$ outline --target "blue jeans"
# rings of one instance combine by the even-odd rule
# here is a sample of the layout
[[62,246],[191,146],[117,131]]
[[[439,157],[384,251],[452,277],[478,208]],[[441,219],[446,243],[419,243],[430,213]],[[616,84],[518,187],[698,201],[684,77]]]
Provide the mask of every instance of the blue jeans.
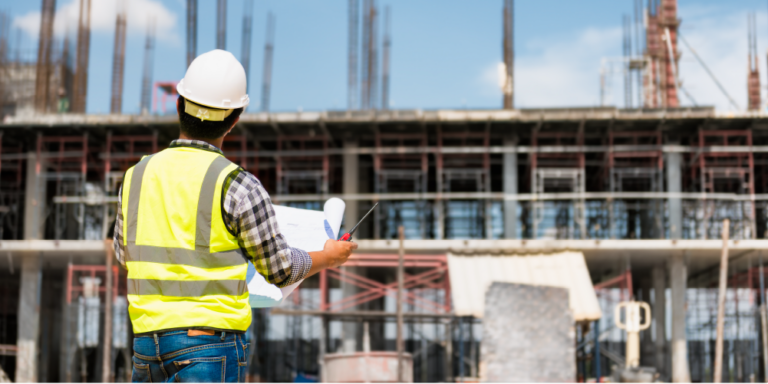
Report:
[[138,336],[134,338],[133,349],[134,348],[132,382],[244,382],[247,370],[247,360],[249,344],[249,333],[242,334],[217,332],[213,335],[188,336],[186,330],[172,331],[146,336]]

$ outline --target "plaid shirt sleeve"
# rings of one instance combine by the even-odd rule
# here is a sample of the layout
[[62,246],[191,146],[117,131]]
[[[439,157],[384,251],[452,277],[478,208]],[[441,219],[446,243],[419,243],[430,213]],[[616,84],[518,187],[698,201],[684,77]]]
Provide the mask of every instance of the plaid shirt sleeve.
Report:
[[240,168],[229,174],[223,186],[225,194],[222,210],[224,222],[230,232],[237,237],[240,247],[253,263],[256,269],[269,283],[282,287],[293,284],[305,278],[313,264],[308,252],[300,249],[289,247],[278,226],[271,200],[268,194],[256,177]]
[[124,254],[123,235],[123,216],[121,206],[122,208],[122,185],[118,194],[117,212],[114,231],[113,238],[113,244],[114,248],[115,256],[120,263],[125,266]]

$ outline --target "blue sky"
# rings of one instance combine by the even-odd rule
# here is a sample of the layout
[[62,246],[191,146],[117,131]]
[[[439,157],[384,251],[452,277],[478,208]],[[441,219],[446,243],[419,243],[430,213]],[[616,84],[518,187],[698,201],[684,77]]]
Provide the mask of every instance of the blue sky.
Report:
[[[502,0],[378,0],[381,9],[388,5],[392,11],[391,101],[394,108],[498,108],[501,103],[501,94],[497,84],[497,67],[501,57]],[[516,105],[520,107],[590,106],[599,104],[599,75],[601,59],[621,56],[621,31],[622,15],[631,13],[633,1],[629,0],[516,0],[515,7],[516,83]],[[271,103],[272,111],[318,110],[342,109],[346,107],[347,0],[256,0],[254,4],[254,27],[249,83],[253,112],[259,108],[266,15],[271,9],[277,19]],[[750,10],[758,13],[758,37],[761,71],[764,80],[768,32],[768,5],[762,0],[717,1],[713,0],[680,0],[679,17],[683,20],[681,32],[701,55],[742,108],[746,105],[746,15]],[[176,81],[183,77],[185,69],[185,0],[127,0],[129,9],[126,74],[123,111],[130,114],[138,111],[146,20],[150,15],[158,20],[158,36],[153,75],[155,81]],[[94,0],[87,109],[89,113],[107,113],[109,102],[116,0]],[[681,46],[680,78],[699,104],[714,105],[723,110],[730,108],[726,99],[685,48]],[[35,55],[41,1],[4,1],[0,8],[8,12],[22,33],[22,49],[25,55]],[[213,49],[215,44],[215,0],[199,0],[198,54]],[[243,2],[248,0],[228,0],[227,49],[240,57]],[[59,37],[67,33],[74,37],[77,0],[57,0],[56,32]],[[608,104],[623,105],[621,76],[616,74],[611,80],[607,98]],[[683,96],[683,105],[692,102]]]

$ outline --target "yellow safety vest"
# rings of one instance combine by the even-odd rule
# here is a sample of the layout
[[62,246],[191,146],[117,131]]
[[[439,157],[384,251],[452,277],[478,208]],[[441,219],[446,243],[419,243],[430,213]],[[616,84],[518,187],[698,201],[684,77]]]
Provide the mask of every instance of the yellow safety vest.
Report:
[[123,235],[126,259],[129,312],[135,334],[177,329],[198,328],[245,331],[251,323],[251,311],[246,283],[247,262],[238,244],[237,238],[227,230],[222,218],[222,186],[227,175],[238,167],[217,152],[178,146],[144,158],[126,172],[122,193]]

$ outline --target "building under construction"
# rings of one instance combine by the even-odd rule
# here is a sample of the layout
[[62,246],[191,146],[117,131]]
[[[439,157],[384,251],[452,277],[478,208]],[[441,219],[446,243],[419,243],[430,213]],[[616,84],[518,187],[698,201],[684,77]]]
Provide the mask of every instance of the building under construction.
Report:
[[[626,365],[627,334],[614,326],[614,308],[624,300],[650,303],[652,327],[640,333],[639,366],[652,367],[660,380],[713,381],[723,223],[728,223],[730,265],[726,271],[724,380],[744,381],[765,379],[766,333],[759,309],[765,302],[763,250],[768,248],[768,115],[762,110],[756,52],[750,58],[750,77],[745,80],[751,110],[724,114],[709,107],[681,107],[678,95],[677,1],[663,0],[639,8],[648,18],[641,55],[627,52],[627,73],[639,74],[627,83],[639,85],[638,107],[514,109],[513,0],[504,1],[500,9],[504,41],[500,54],[505,65],[504,91],[499,110],[392,110],[388,108],[390,38],[388,9],[381,28],[376,0],[349,0],[349,109],[341,111],[270,113],[268,100],[276,18],[268,16],[261,113],[244,113],[222,147],[227,157],[259,178],[276,204],[319,210],[330,196],[346,200],[345,227],[378,203],[372,217],[355,232],[359,248],[346,265],[311,277],[279,308],[254,310],[249,374],[252,381],[328,380],[324,368],[329,354],[396,350],[397,254],[404,253],[402,340],[410,356],[412,380],[421,382],[483,379],[484,318],[472,306],[471,288],[497,263],[532,255],[579,254],[588,272],[590,294],[596,295],[603,318],[571,318],[575,341],[566,352],[575,364],[572,380],[592,380],[611,375]],[[132,334],[126,306],[126,270],[111,264],[110,245],[123,173],[143,156],[163,150],[179,133],[176,114],[151,113],[153,32],[147,29],[141,115],[121,115],[125,36],[125,11],[117,16],[111,115],[84,115],[90,0],[81,0],[77,48],[69,50],[69,41],[56,42],[43,22],[39,54],[43,61],[20,63],[7,54],[8,36],[0,24],[0,91],[3,119],[0,136],[0,367],[14,381],[129,381]],[[194,58],[197,41],[197,1],[187,1],[188,62]],[[155,82],[155,99],[175,96],[173,82]],[[243,31],[250,41],[252,11],[246,6]],[[43,17],[53,17],[55,0],[43,0]],[[217,46],[226,47],[226,28],[216,27]],[[226,20],[226,1],[217,2],[217,20]]]

